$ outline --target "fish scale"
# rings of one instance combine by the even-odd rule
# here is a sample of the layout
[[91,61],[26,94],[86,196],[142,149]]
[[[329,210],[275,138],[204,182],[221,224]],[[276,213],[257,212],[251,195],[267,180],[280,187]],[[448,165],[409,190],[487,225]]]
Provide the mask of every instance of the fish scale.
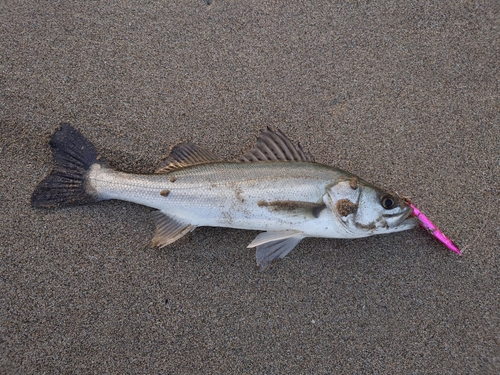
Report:
[[[119,199],[149,206],[167,212],[172,216],[183,218],[190,217],[190,222],[198,226],[210,225],[249,229],[261,229],[263,225],[274,230],[285,229],[274,224],[286,222],[289,226],[296,220],[294,230],[302,226],[304,218],[293,213],[259,207],[258,201],[295,201],[316,202],[322,199],[326,187],[344,175],[330,167],[318,164],[289,162],[270,162],[250,165],[244,168],[242,163],[221,163],[197,165],[164,175],[146,175],[128,174],[95,165],[89,175],[89,180],[100,199]],[[317,173],[314,179],[307,176],[313,169]],[[165,197],[160,194],[166,188],[170,193]],[[254,226],[248,227],[252,220],[252,216],[256,217]],[[175,182],[171,182],[171,177],[175,177]]]

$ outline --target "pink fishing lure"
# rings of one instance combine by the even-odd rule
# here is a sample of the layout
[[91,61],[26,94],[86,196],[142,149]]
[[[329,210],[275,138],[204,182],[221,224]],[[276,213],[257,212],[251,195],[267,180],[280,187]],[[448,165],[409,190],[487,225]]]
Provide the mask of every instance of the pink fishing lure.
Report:
[[424,228],[448,248],[456,253],[460,256],[462,255],[458,247],[447,237],[430,221],[430,219],[425,216],[418,208],[408,201],[407,200],[407,204],[413,209],[413,216],[419,221],[420,225]]

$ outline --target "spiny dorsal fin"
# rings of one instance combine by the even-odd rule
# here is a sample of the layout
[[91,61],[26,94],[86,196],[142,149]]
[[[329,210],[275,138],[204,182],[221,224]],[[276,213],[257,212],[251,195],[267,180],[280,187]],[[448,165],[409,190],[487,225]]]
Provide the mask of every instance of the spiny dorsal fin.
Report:
[[173,147],[169,155],[164,160],[161,167],[155,173],[161,174],[189,166],[222,161],[217,155],[190,142],[184,142]]
[[279,130],[276,132],[268,127],[266,130],[262,130],[255,146],[236,160],[242,162],[276,161],[312,161],[311,157],[303,151],[300,143],[295,147],[288,138]]
[[174,242],[189,232],[195,229],[196,227],[190,224],[186,224],[178,221],[166,215],[161,211],[154,211],[152,214],[156,221],[156,228],[155,235],[152,241],[151,245],[155,247],[163,247]]

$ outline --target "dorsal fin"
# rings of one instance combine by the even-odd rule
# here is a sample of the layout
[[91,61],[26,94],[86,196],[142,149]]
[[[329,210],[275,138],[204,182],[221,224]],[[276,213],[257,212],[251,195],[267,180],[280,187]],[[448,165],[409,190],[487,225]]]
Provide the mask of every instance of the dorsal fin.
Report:
[[213,153],[198,146],[190,142],[184,142],[173,147],[169,155],[164,160],[159,169],[155,173],[161,174],[189,166],[222,161],[223,160]]
[[256,145],[237,159],[237,161],[242,162],[277,161],[312,161],[311,157],[303,151],[300,143],[296,146],[279,130],[276,132],[268,127],[266,130],[261,130],[261,133],[257,140]]

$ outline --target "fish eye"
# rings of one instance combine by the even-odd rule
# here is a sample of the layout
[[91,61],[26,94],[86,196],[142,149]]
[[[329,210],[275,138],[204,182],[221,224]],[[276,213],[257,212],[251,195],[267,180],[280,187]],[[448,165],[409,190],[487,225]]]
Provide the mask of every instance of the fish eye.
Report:
[[383,194],[381,197],[381,205],[382,205],[384,209],[390,209],[394,207],[396,203],[396,201],[394,197],[389,194]]

